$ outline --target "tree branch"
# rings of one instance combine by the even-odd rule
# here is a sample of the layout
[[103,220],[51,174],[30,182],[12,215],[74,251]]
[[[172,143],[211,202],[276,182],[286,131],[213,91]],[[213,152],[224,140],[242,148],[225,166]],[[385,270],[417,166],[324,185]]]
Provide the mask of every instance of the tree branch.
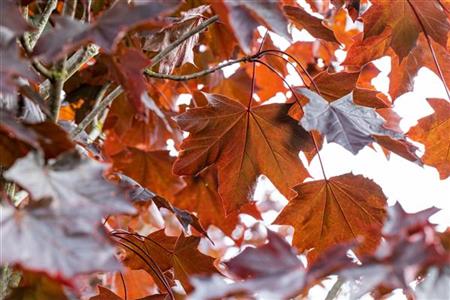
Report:
[[331,300],[336,299],[336,298],[339,293],[341,289],[341,288],[345,282],[345,280],[340,277],[338,277],[337,280],[332,287],[328,293],[325,299],[326,300]]
[[[192,30],[186,33],[169,45],[166,48],[153,58],[150,67],[145,70],[145,72],[150,72],[150,74],[159,74],[152,71],[151,72],[151,68],[158,64],[164,57],[179,45],[186,40],[192,36],[204,30],[208,26],[218,20],[218,16],[213,16],[200,24]],[[124,91],[121,86],[117,86],[110,94],[81,121],[77,128],[76,128],[71,132],[71,136],[74,138],[78,136],[95,118],[95,117],[105,109]],[[204,72],[203,76],[207,74],[211,73],[218,69],[213,68],[198,73]],[[250,59],[247,57],[240,60],[232,63],[235,63]],[[220,66],[222,68],[226,66],[225,64]],[[211,70],[216,69],[213,71]]]
[[53,122],[57,122],[59,117],[59,111],[61,107],[62,97],[62,93],[65,79],[66,75],[65,67],[66,63],[66,57],[57,65],[57,70],[54,71],[51,82],[52,83],[51,87],[49,107],[51,112]]
[[[78,50],[71,56],[67,59],[66,66],[66,75],[64,79],[66,81],[72,76],[87,62],[94,57],[99,53],[99,47],[94,44],[90,44],[85,47]],[[45,99],[49,97],[51,84],[50,80],[45,80],[40,86],[40,92],[41,96]]]
[[152,58],[152,62],[149,68],[146,68],[149,70],[156,65],[169,53],[190,37],[204,30],[210,25],[215,22],[219,20],[218,16],[214,16],[206,20],[192,30],[182,35],[182,36],[172,43],[167,47],[156,55],[156,56]]
[[257,58],[257,55],[253,56],[248,56],[233,60],[227,62],[205,70],[198,72],[190,74],[180,75],[175,75],[165,74],[154,72],[149,69],[145,69],[145,74],[149,77],[161,79],[166,79],[176,81],[185,81],[190,80],[210,74],[216,72],[216,71],[231,65],[242,62],[248,62],[253,60],[251,59]]
[[75,138],[95,119],[97,115],[106,109],[123,91],[123,88],[120,86],[118,86],[110,93],[100,102],[98,106],[94,107],[89,113],[71,133],[71,137]]
[[29,49],[33,51],[33,49],[45,28],[46,25],[53,11],[56,9],[58,1],[56,0],[49,0],[39,20],[36,25],[37,28],[36,31],[30,32],[25,34],[25,41],[27,44]]

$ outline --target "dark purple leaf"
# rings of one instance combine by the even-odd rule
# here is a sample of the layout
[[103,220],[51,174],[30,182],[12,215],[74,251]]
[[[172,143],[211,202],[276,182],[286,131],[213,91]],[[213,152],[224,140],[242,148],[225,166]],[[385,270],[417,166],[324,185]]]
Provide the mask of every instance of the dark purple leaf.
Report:
[[339,144],[354,154],[358,153],[363,147],[374,141],[373,135],[378,135],[389,136],[396,139],[402,139],[404,135],[394,131],[383,127],[385,121],[374,109],[358,105],[353,102],[353,97],[352,93],[330,103],[321,96],[305,88],[302,88],[297,90],[309,99],[308,104],[304,106],[304,115],[300,121],[301,126],[309,131],[313,130],[317,130],[326,137],[328,142],[334,142]]
[[[176,20],[169,26],[156,33],[149,36],[145,41],[143,49],[149,51],[158,52],[166,48],[171,43],[194,28],[201,24],[203,18],[202,14],[208,9],[208,6],[203,5],[182,13],[182,17]],[[199,38],[199,34],[195,34],[171,51],[168,55],[164,57],[159,66],[159,73],[169,74],[172,73],[175,67],[179,67],[186,63],[190,63],[194,64],[194,57],[193,48],[197,43]]]
[[43,206],[18,210],[10,206],[2,207],[0,211],[1,228],[0,241],[2,245],[8,245],[2,250],[1,264],[7,263],[21,266],[30,270],[45,272],[54,277],[69,278],[77,274],[98,271],[107,271],[118,270],[120,266],[114,257],[115,249],[107,240],[103,231],[99,230],[93,230],[91,225],[79,222],[75,225],[71,220],[76,212],[67,215],[55,213],[51,208]]
[[95,43],[108,53],[112,53],[119,40],[123,37],[127,30],[137,25],[144,23],[157,21],[159,17],[172,12],[178,8],[179,0],[170,0],[168,1],[156,1],[137,3],[130,6],[126,1],[117,1],[115,5],[103,14],[93,24],[88,24],[73,20],[69,18],[61,17],[56,19],[57,28],[41,37],[35,47],[35,54],[41,56],[46,61],[53,61],[58,58],[64,53],[84,43],[91,42]]
[[43,157],[34,152],[30,152],[27,156],[17,161],[8,171],[4,173],[5,178],[14,181],[29,191],[33,199],[37,201],[47,198],[53,199],[50,205],[56,212],[68,214],[80,214],[87,219],[98,222],[102,217],[110,214],[125,213],[134,213],[136,209],[126,200],[122,189],[108,182],[103,178],[103,174],[108,165],[106,165],[87,158],[81,158],[78,153],[72,152],[61,155],[58,159],[44,166]]

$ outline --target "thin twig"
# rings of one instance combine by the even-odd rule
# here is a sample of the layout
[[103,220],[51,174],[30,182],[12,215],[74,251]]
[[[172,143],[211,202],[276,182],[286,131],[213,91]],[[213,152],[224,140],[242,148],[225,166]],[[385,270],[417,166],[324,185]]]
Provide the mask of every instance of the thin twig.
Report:
[[[263,54],[267,52],[274,52],[285,55],[292,59],[302,70],[308,78],[316,91],[320,94],[320,91],[312,77],[303,65],[293,56],[288,53],[285,52],[277,49],[268,49],[261,52],[261,54]],[[300,72],[297,71],[299,74],[300,76]],[[305,83],[305,84],[307,83],[303,80]]]
[[33,50],[33,49],[44,30],[47,24],[52,13],[56,8],[57,6],[58,0],[49,0],[39,20],[36,25],[36,30],[25,34],[25,40],[27,44],[29,49]]
[[63,8],[63,15],[69,16],[72,18],[76,17],[75,16],[77,4],[78,1],[76,0],[66,0],[65,4]]
[[82,132],[86,129],[89,124],[94,120],[96,116],[104,110],[123,92],[123,88],[120,86],[118,86],[102,100],[99,105],[90,111],[89,113],[71,133],[71,137],[75,138]]
[[124,278],[122,272],[119,272],[119,273],[122,283],[124,291],[124,300],[128,300],[127,289]]
[[[93,44],[90,44],[85,47],[78,50],[72,55],[67,59],[66,66],[66,75],[64,79],[66,81],[72,76],[83,66],[91,59],[96,56],[99,52],[99,47]],[[40,93],[43,98],[46,99],[49,97],[51,84],[50,80],[45,80],[40,86]]]
[[92,3],[92,0],[87,0],[85,4],[84,10],[83,11],[83,15],[82,19],[87,23],[91,22],[90,21],[90,11]]
[[24,49],[31,62],[34,69],[43,76],[48,79],[52,79],[52,75],[51,71],[47,68],[35,58],[32,57],[32,49],[31,49],[26,41],[26,39],[23,35],[22,37],[18,39],[21,45]]
[[66,80],[70,78],[74,74],[85,64],[99,53],[99,47],[94,44],[90,44],[85,47],[84,48],[77,51],[68,59],[67,64],[67,75]]
[[[126,238],[116,234],[112,234],[112,236],[126,241],[127,243],[122,242],[116,240],[118,243],[127,248],[140,257],[147,266],[155,273],[158,278],[163,284],[169,294],[171,298],[171,299],[175,299],[169,283],[167,281],[162,271],[158,265],[153,259],[150,255],[150,254],[143,250],[137,245],[132,241],[131,241]],[[128,243],[136,247],[136,249],[134,249],[128,245],[126,244]],[[142,251],[143,255],[137,251],[137,250]],[[149,260],[145,260],[144,256],[146,256]]]
[[[105,109],[105,110],[94,117],[92,128],[88,135],[88,140],[89,142],[93,142],[101,133],[104,121],[108,112],[108,108]],[[93,108],[97,107],[100,104],[109,88],[111,86],[111,82],[106,82],[101,88],[97,94]]]
[[147,69],[150,69],[156,65],[168,54],[186,40],[190,38],[192,36],[204,30],[210,25],[215,22],[218,21],[219,17],[218,16],[214,16],[206,20],[192,30],[182,35],[182,36],[172,43],[167,47],[156,55],[156,56],[152,58],[152,62],[149,68]]
[[341,288],[345,282],[345,280],[340,277],[339,276],[337,280],[334,284],[328,293],[325,299],[326,300],[331,300],[336,299],[336,298],[339,293],[341,289]]
[[242,62],[246,62],[250,61],[253,57],[244,57],[237,59],[228,61],[228,62],[215,66],[215,67],[204,70],[195,73],[183,75],[175,75],[165,74],[154,72],[149,69],[145,69],[145,74],[149,77],[161,79],[166,79],[176,81],[186,81],[198,78],[215,72],[221,69],[234,64]]

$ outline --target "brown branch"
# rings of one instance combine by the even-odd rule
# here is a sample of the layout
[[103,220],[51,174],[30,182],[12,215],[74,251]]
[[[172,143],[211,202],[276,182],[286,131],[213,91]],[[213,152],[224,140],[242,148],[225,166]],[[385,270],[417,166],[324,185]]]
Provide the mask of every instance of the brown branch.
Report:
[[145,74],[149,77],[161,79],[166,79],[176,81],[186,81],[208,75],[228,66],[238,63],[243,62],[248,62],[257,57],[258,56],[247,56],[235,60],[231,60],[227,62],[205,70],[198,72],[190,74],[182,75],[175,75],[165,74],[154,72],[149,69],[145,69]]
[[214,23],[219,20],[218,16],[214,16],[206,20],[192,30],[184,34],[179,38],[168,46],[154,57],[152,58],[152,62],[149,68],[147,69],[149,70],[156,65],[168,54],[186,40],[192,36],[204,30],[210,25]]

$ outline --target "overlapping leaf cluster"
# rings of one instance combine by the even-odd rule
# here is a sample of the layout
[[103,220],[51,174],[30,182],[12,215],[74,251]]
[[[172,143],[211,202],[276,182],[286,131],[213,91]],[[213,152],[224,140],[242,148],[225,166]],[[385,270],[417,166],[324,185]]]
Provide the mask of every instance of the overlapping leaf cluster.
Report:
[[[442,0],[337,0],[307,1],[305,7],[294,1],[201,0],[99,1],[66,0],[28,1],[5,0],[1,2],[0,156],[1,182],[0,225],[1,263],[3,267],[1,299],[179,299],[217,299],[228,297],[290,298],[307,296],[309,289],[335,274],[339,278],[329,297],[338,292],[341,282],[349,282],[354,299],[368,293],[379,299],[400,288],[409,297],[433,293],[445,300],[450,266],[449,233],[439,233],[427,219],[438,210],[433,208],[409,215],[398,204],[389,207],[381,186],[370,179],[350,173],[328,178],[320,156],[323,143],[336,143],[355,155],[365,147],[381,148],[385,155],[394,153],[413,163],[435,167],[443,181],[450,176],[450,99],[427,99],[434,111],[407,132],[402,132],[393,105],[398,97],[412,90],[415,77],[423,66],[433,71],[441,80],[449,97],[449,4]],[[371,61],[387,56],[391,59],[389,95],[379,91],[370,83],[380,72]],[[253,200],[255,185],[268,180],[289,202],[284,208],[267,194],[264,200]],[[308,163],[317,156],[323,170],[323,178],[310,178]],[[292,32],[301,30],[311,34],[312,41],[292,41]],[[290,45],[282,51],[272,39],[276,35],[283,37]],[[271,229],[266,228],[263,218],[267,212],[276,213]],[[230,76],[224,67],[231,65],[239,67]],[[294,227],[292,244],[284,238],[292,233],[286,225]],[[299,76],[298,86],[291,85],[292,76]],[[424,155],[418,152],[417,142],[424,145]],[[347,52],[342,61],[338,51]],[[230,253],[241,252],[230,259]]]

